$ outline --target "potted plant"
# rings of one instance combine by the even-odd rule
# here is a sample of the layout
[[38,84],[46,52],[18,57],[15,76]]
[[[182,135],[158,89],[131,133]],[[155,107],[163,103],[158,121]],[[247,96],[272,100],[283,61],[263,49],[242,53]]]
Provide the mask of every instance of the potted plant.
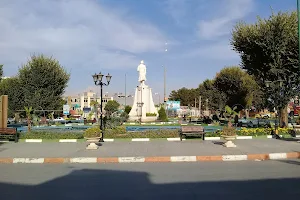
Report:
[[84,135],[83,135],[85,139],[86,139],[88,143],[89,141],[89,144],[86,149],[98,149],[98,145],[96,145],[96,142],[100,142],[99,141],[102,136],[101,131],[99,127],[93,126],[95,127],[92,127],[88,129],[84,132]]
[[234,127],[230,126],[226,127],[224,127],[222,131],[221,137],[225,140],[227,141],[223,144],[223,146],[228,147],[236,147],[236,145],[231,141],[235,140],[237,135],[236,134],[236,129]]

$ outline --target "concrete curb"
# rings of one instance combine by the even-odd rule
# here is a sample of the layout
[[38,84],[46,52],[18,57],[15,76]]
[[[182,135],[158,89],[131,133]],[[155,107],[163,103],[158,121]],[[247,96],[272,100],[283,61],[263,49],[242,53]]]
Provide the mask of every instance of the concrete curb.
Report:
[[[180,138],[141,138],[128,138],[129,141],[136,142],[149,142],[158,139],[164,139],[168,141],[180,141]],[[252,136],[237,136],[236,140],[247,140],[256,139],[256,137]],[[79,140],[75,139],[61,139],[56,141],[63,143],[79,142]],[[44,142],[43,141],[43,139],[25,139],[25,142],[36,143]],[[127,140],[127,139],[127,138],[123,138],[111,139],[108,138],[103,140],[106,142],[111,142],[123,140]],[[205,137],[205,140],[209,141],[222,140],[222,138],[220,137]],[[271,139],[273,138],[272,135],[268,135],[264,137],[267,139]],[[296,138],[300,138],[300,135],[297,135]],[[281,135],[280,135],[281,137],[283,136]],[[263,139],[263,137],[260,138]],[[185,140],[187,139],[182,139]]]
[[30,164],[51,164],[74,163],[119,163],[153,163],[176,162],[196,162],[219,161],[257,161],[272,160],[291,159],[295,159],[300,158],[300,152],[291,152],[289,153],[279,153],[259,154],[237,155],[226,155],[204,156],[171,156],[145,157],[141,156],[137,157],[86,157],[64,158],[4,158],[0,158],[0,164],[17,164],[21,163]]

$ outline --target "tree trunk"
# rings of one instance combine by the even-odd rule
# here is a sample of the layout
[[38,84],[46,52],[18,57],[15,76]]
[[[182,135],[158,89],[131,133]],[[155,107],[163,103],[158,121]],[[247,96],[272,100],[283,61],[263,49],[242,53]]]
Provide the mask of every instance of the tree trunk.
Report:
[[280,127],[287,127],[288,125],[288,117],[287,106],[286,106],[283,108],[279,109],[279,113],[278,111],[279,117],[279,123]]
[[31,132],[31,121],[29,117],[27,118],[28,128],[28,132]]

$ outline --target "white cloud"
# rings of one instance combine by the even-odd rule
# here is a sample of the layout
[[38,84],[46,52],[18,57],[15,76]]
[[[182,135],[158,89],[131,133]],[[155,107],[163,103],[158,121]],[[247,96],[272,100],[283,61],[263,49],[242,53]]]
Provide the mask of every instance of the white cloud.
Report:
[[136,67],[138,62],[136,56],[137,54],[147,52],[163,51],[165,38],[163,34],[155,27],[149,23],[133,20],[132,16],[124,10],[117,10],[106,7],[95,0],[5,0],[0,0],[0,53],[1,61],[5,66],[14,67],[20,66],[33,53],[43,53],[47,55],[52,55],[58,59],[65,65],[73,65],[70,67],[92,67],[113,68]]
[[223,40],[225,41],[215,42],[217,43],[212,43],[209,45],[204,45],[198,48],[194,48],[181,56],[188,58],[198,57],[201,58],[208,60],[230,61],[234,61],[233,60],[237,61],[239,58],[238,54],[232,50],[232,48],[229,43],[229,41]]
[[186,15],[187,9],[187,0],[166,0],[165,3],[165,12],[170,15],[177,24],[181,24],[182,20]]
[[254,5],[254,1],[252,0],[225,0],[221,2],[223,3],[215,4],[211,9],[210,8],[211,12],[217,13],[216,14],[215,18],[208,20],[201,20],[198,25],[198,34],[201,39],[214,39],[221,36],[229,34],[235,22],[236,21],[241,19],[250,13],[253,9]]

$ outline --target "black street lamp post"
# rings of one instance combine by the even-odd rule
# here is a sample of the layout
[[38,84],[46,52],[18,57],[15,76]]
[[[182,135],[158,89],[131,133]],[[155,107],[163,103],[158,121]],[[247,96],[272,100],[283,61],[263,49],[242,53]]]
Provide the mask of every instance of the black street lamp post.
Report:
[[103,109],[102,105],[103,101],[102,98],[103,100],[103,88],[102,90],[103,85],[106,86],[108,86],[110,82],[112,76],[108,73],[108,75],[106,75],[107,84],[106,82],[105,84],[102,80],[104,75],[100,73],[98,74],[96,74],[96,73],[92,76],[95,84],[96,86],[100,86],[101,90],[99,91],[101,91],[100,95],[101,99],[100,106],[100,128],[102,135],[102,136],[99,142],[104,142],[104,136],[103,119]]

